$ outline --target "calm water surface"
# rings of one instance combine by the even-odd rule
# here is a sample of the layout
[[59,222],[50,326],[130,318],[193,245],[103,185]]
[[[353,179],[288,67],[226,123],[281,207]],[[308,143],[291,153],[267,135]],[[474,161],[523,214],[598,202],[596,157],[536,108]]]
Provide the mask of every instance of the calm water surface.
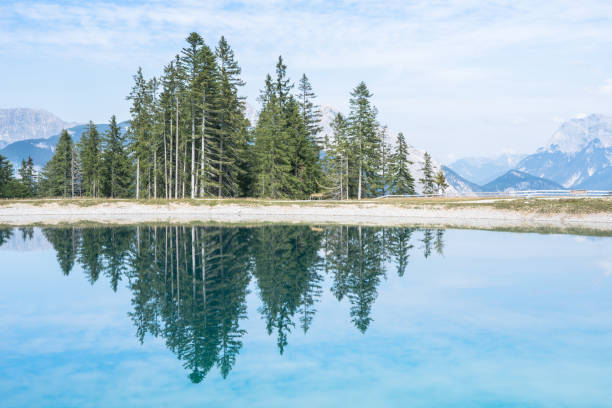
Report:
[[0,230],[0,407],[551,407],[612,407],[612,238],[475,231],[323,226],[203,227],[139,227]]

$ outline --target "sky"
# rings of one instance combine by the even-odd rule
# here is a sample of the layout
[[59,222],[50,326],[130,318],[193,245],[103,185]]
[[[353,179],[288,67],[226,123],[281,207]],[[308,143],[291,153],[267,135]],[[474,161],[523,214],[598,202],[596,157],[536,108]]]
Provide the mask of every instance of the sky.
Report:
[[254,107],[266,74],[273,71],[278,55],[282,55],[294,80],[307,73],[320,103],[347,112],[350,91],[362,80],[369,86],[382,123],[394,133],[402,130],[410,144],[427,150],[444,163],[465,156],[492,156],[507,152],[530,153],[544,144],[563,121],[589,113],[612,114],[612,2],[589,0],[514,1],[438,0],[394,0],[278,1],[274,0],[234,1],[56,1],[0,0],[0,108],[23,107],[43,108],[70,122],[106,122],[113,113],[121,120],[129,119],[128,94],[135,71],[141,65],[146,76],[157,76],[185,44],[188,33],[198,31],[210,46],[215,46],[222,34],[229,41],[243,70],[243,94]]

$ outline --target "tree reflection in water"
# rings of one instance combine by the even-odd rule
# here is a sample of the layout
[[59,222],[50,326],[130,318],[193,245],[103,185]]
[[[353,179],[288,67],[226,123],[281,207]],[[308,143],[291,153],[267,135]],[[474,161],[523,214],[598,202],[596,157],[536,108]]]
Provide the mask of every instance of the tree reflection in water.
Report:
[[[297,327],[307,333],[314,317],[322,292],[322,280],[328,274],[332,280],[331,292],[340,301],[347,299],[350,304],[350,319],[360,332],[365,333],[372,321],[372,308],[377,297],[377,288],[386,275],[386,267],[391,259],[400,278],[405,274],[411,252],[417,248],[422,249],[425,258],[432,256],[432,249],[442,256],[444,247],[444,230],[405,228],[382,228],[355,226],[329,226],[321,227],[276,225],[252,227],[212,226],[144,226],[77,228],[43,228],[43,234],[55,249],[58,262],[63,273],[68,275],[78,262],[92,285],[103,275],[107,277],[114,292],[121,281],[125,281],[132,293],[132,310],[129,314],[136,328],[136,335],[142,343],[147,334],[164,339],[167,346],[183,363],[194,383],[200,383],[215,364],[224,378],[230,373],[242,346],[242,338],[246,333],[240,322],[247,318],[246,296],[252,278],[262,303],[259,311],[270,335],[274,334],[281,355],[288,345],[289,334]],[[12,230],[0,230],[0,246],[11,238]],[[24,240],[33,239],[33,229],[24,228],[20,230]],[[412,244],[415,233],[420,235],[419,245]]]

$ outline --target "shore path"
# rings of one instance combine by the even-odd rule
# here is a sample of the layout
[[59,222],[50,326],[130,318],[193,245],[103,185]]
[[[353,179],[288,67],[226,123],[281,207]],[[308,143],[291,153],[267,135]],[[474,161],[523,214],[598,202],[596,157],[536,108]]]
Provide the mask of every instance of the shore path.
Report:
[[494,229],[499,228],[536,228],[545,227],[565,229],[580,228],[612,232],[612,213],[579,214],[530,212],[498,209],[481,206],[450,207],[431,205],[401,206],[380,203],[347,204],[335,205],[331,203],[310,204],[288,203],[281,205],[248,205],[219,203],[215,205],[192,205],[187,203],[147,204],[126,201],[105,203],[87,206],[54,202],[37,205],[25,203],[6,204],[0,207],[0,225],[53,225],[69,223],[92,223],[115,224],[215,222],[224,223],[302,223],[323,224],[328,223],[390,226],[409,225]]

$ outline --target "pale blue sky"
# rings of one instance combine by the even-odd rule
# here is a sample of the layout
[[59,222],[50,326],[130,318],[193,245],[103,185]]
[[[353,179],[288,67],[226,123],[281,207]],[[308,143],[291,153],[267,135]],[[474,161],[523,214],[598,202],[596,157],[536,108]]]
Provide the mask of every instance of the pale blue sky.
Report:
[[544,143],[562,121],[583,113],[612,113],[612,1],[484,1],[466,0],[444,1],[332,1],[286,2],[272,0],[250,1],[113,1],[0,1],[0,107],[31,107],[47,109],[68,121],[105,121],[114,113],[121,119],[129,118],[126,98],[134,71],[141,64],[147,76],[159,75],[163,65],[177,53],[189,31],[199,31],[211,46],[224,34],[236,51],[247,85],[243,91],[253,105],[266,73],[272,70],[279,53],[283,55],[295,80],[304,71],[310,77],[320,102],[346,111],[349,91],[362,79],[371,88],[381,121],[394,131],[403,131],[414,145],[428,150],[444,162],[463,155],[491,155],[502,151],[531,152]]

